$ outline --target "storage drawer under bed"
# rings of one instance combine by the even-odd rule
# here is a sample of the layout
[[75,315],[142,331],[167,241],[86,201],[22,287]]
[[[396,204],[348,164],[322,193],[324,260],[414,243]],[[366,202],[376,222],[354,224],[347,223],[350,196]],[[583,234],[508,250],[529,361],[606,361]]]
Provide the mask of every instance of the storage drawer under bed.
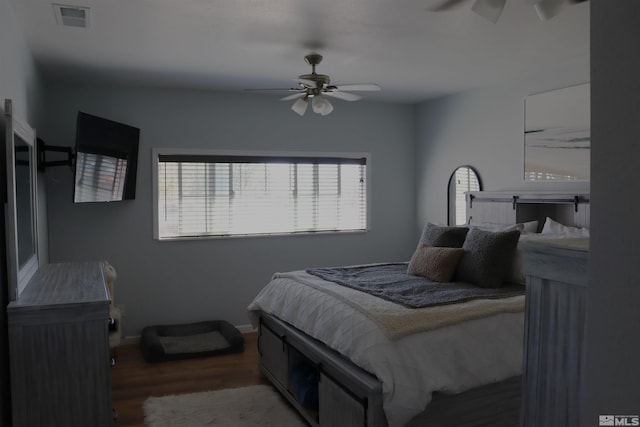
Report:
[[367,401],[356,398],[339,384],[324,374],[320,372],[319,393],[319,397],[320,427],[348,426],[366,426],[366,411]]
[[260,355],[260,364],[265,369],[279,382],[285,387],[287,383],[287,374],[288,364],[287,347],[285,343],[285,335],[278,334],[268,327],[261,324],[258,340],[258,347]]
[[[261,318],[259,336],[260,367],[263,372],[312,426],[329,427],[383,427],[387,425],[381,406],[381,384],[370,374],[365,372],[343,357],[323,344],[306,336],[275,318]],[[318,383],[312,384],[305,383],[301,393],[299,379],[295,375],[301,369],[306,370],[305,375]],[[312,399],[306,399],[310,394]],[[313,397],[317,400],[314,405]]]

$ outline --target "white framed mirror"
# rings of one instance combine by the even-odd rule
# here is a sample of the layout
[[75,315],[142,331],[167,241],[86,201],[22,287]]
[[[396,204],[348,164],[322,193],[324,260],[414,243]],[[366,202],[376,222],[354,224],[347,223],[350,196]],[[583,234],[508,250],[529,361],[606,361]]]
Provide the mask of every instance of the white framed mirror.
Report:
[[39,265],[37,238],[38,233],[37,210],[37,190],[36,186],[37,170],[36,136],[35,131],[27,122],[15,116],[11,100],[5,100],[6,153],[7,173],[7,188],[6,227],[8,263],[9,297],[10,301],[18,299],[21,293],[37,270]]

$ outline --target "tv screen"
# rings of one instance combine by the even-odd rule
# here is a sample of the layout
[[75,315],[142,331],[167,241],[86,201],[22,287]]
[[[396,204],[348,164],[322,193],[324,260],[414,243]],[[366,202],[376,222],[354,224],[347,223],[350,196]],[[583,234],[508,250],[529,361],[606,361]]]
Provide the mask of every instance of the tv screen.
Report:
[[76,157],[74,195],[74,203],[89,202],[106,202],[135,199],[135,195],[139,134],[140,130],[134,127],[78,111],[76,127]]

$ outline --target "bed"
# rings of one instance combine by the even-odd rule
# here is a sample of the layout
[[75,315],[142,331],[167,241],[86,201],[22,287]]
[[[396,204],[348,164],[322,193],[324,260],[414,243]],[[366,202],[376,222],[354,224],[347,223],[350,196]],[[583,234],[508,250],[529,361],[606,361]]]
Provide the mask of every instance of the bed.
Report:
[[[427,224],[413,257],[408,263],[384,264],[303,270],[276,274],[250,304],[248,310],[252,324],[259,329],[260,366],[262,371],[301,413],[310,424],[322,426],[359,425],[374,427],[416,425],[518,425],[524,320],[524,279],[518,269],[517,243],[524,231],[551,230],[549,224],[556,224],[555,232],[563,224],[545,217],[543,228],[537,220],[505,223],[482,221],[476,210],[476,222],[466,228],[461,242],[434,242],[432,234],[451,228]],[[403,299],[399,302],[385,295],[384,286],[365,291],[330,275],[336,271],[373,271],[377,268],[409,271],[424,252],[432,247],[453,247],[465,248],[447,284],[471,281],[484,290],[500,289],[503,294],[469,298],[464,293],[452,302],[414,307],[409,307]],[[476,243],[480,236],[493,238],[498,235],[509,241],[509,249],[482,256],[468,242],[470,235]],[[470,411],[473,420],[461,421]],[[475,201],[477,209],[481,199],[478,195]],[[563,203],[554,197],[554,204]],[[502,282],[496,288],[495,280]]]

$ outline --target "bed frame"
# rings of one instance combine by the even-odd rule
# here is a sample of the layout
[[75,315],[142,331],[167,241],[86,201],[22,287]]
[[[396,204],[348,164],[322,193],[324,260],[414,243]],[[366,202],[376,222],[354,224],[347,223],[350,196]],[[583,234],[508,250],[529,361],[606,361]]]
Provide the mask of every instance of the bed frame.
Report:
[[542,229],[545,219],[549,217],[565,225],[577,227],[589,227],[590,221],[590,195],[586,193],[548,192],[508,192],[504,191],[496,192],[479,191],[466,193],[467,215],[469,223],[482,223],[513,224],[537,220],[539,224],[538,232]]
[[[382,385],[378,379],[326,345],[273,316],[260,312],[258,344],[260,370],[273,384],[312,427],[387,427],[387,423],[382,406]],[[476,426],[511,427],[520,425],[520,411],[522,392],[521,377],[517,376],[501,382],[479,387],[456,395],[444,395],[435,393],[431,402],[424,411],[408,423],[406,427],[472,427]],[[566,225],[577,226],[589,226],[589,194],[545,193],[473,192],[467,194],[467,211],[474,222],[488,222],[506,224],[538,220],[541,229],[547,215]],[[302,365],[316,374],[317,382],[314,390],[318,397],[318,408],[310,408],[300,402],[290,375],[292,371]]]
[[[345,357],[290,325],[268,314],[260,312],[258,344],[260,370],[273,384],[311,426],[334,427],[386,427],[387,423],[382,406],[382,385],[375,376],[357,366]],[[416,416],[406,427],[449,427],[474,426],[513,427],[519,424],[521,393],[520,375],[504,381],[476,388],[457,395],[446,395],[435,393],[432,401],[424,412]],[[301,365],[305,365],[316,371],[318,380],[317,387],[319,410],[307,409],[296,397],[294,387],[290,380],[290,372]]]

